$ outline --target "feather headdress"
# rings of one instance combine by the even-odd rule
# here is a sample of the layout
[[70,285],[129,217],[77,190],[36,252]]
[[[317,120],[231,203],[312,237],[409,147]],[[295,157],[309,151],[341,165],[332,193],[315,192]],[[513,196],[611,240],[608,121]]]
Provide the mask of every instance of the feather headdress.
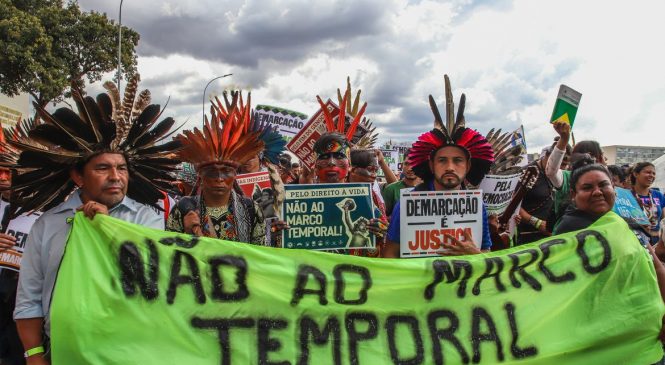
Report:
[[372,136],[367,136],[369,130],[374,130],[368,120],[363,116],[367,106],[366,102],[359,108],[361,90],[358,90],[352,104],[351,99],[351,92],[350,79],[347,77],[347,88],[343,96],[339,89],[337,90],[339,102],[339,114],[334,118],[321,98],[317,95],[317,100],[321,107],[326,125],[327,134],[332,134],[327,138],[323,138],[319,141],[329,141],[326,143],[319,143],[315,144],[314,149],[318,154],[322,154],[330,152],[342,152],[348,156],[349,152],[349,148],[361,142],[366,145],[372,142]]
[[408,160],[415,173],[424,180],[430,180],[433,176],[429,166],[429,161],[432,155],[442,147],[455,146],[463,149],[471,161],[471,169],[465,178],[473,185],[478,185],[488,171],[490,166],[494,161],[494,155],[492,147],[485,137],[478,132],[466,127],[464,113],[466,97],[462,93],[456,118],[454,111],[454,103],[449,78],[445,74],[446,114],[446,124],[444,125],[440,112],[432,95],[429,96],[429,103],[434,116],[434,129],[421,135],[413,145],[408,156]]
[[222,164],[236,168],[253,158],[264,149],[264,142],[260,140],[260,131],[252,131],[253,116],[251,110],[251,94],[248,94],[246,105],[240,93],[233,93],[231,101],[226,96],[223,104],[217,97],[211,108],[211,119],[206,118],[203,131],[196,128],[192,131],[187,130],[177,137],[184,147],[179,153],[182,160],[193,164],[198,168],[212,164]]
[[493,127],[488,133],[486,138],[491,145],[495,156],[495,161],[490,167],[489,173],[496,175],[507,175],[520,172],[523,169],[517,165],[522,159],[522,155],[524,152],[524,148],[522,144],[512,145],[512,140],[515,132],[507,132],[501,133],[501,129],[495,130]]
[[168,154],[179,148],[180,143],[176,141],[159,144],[174,132],[169,132],[175,122],[170,116],[157,123],[162,111],[159,105],[149,104],[149,93],[142,91],[141,95],[148,95],[147,99],[141,96],[137,100],[135,93],[139,79],[138,75],[131,79],[126,90],[123,105],[119,102],[120,96],[114,84],[106,83],[107,93],[98,95],[96,99],[83,95],[82,91],[73,87],[72,96],[77,106],[78,113],[68,108],[60,108],[52,114],[35,103],[35,107],[43,122],[29,131],[27,137],[7,141],[21,152],[15,167],[18,173],[12,182],[12,189],[16,197],[16,203],[20,208],[16,214],[33,211],[47,210],[63,201],[76,187],[69,174],[71,169],[80,166],[93,157],[101,153],[118,153],[124,155],[129,168],[129,180],[127,196],[139,202],[157,207],[157,201],[164,196],[160,190],[172,191],[173,173],[179,161],[167,158]]

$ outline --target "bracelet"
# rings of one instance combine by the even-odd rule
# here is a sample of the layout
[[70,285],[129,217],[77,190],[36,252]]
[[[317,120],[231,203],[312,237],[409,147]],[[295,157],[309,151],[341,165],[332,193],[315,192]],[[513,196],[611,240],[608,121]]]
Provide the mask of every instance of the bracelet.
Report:
[[34,355],[44,353],[45,351],[43,346],[41,345],[38,346],[30,349],[24,352],[24,358],[27,358]]

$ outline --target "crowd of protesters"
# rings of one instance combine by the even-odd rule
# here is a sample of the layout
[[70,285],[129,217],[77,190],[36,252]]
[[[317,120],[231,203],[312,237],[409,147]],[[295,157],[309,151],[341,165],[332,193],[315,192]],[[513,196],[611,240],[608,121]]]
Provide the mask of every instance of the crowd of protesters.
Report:
[[[285,142],[276,131],[253,121],[250,97],[237,92],[224,95],[224,100],[215,99],[203,129],[180,131],[175,139],[171,135],[172,118],[156,122],[162,110],[138,98],[130,107],[121,104],[111,83],[107,93],[95,99],[72,92],[79,110],[61,109],[53,113],[39,108],[40,123],[30,124],[30,131],[7,131],[0,146],[3,155],[0,172],[2,228],[0,251],[20,247],[23,253],[20,271],[6,268],[0,270],[0,364],[49,364],[49,308],[56,275],[71,225],[68,220],[79,210],[92,219],[96,214],[107,214],[126,221],[160,229],[272,247],[282,247],[280,231],[290,229],[281,210],[285,185],[364,183],[373,185],[371,199],[377,213],[353,223],[359,232],[348,250],[336,250],[333,254],[394,258],[400,257],[400,192],[466,190],[478,186],[494,161],[495,150],[483,135],[465,125],[463,106],[456,115],[448,110],[444,121],[435,104],[431,104],[435,128],[420,135],[403,158],[403,171],[391,171],[381,152],[372,145],[370,127],[362,123],[365,107],[351,102],[350,86],[340,99],[339,114],[332,116],[319,98],[328,130],[314,144],[315,163],[311,169],[285,150]],[[629,189],[649,220],[649,225],[628,224],[651,254],[659,280],[664,277],[665,269],[658,258],[665,259],[661,225],[665,201],[662,193],[653,187],[656,171],[651,161],[628,166],[606,166],[602,150],[596,141],[582,141],[570,146],[570,125],[561,122],[553,126],[558,139],[530,164],[538,171],[534,185],[527,191],[514,218],[518,227],[511,239],[513,246],[528,244],[550,236],[585,228],[613,209],[616,188]],[[451,256],[480,254],[494,249],[490,233],[492,219],[482,206],[482,237],[448,237],[438,254]],[[271,188],[247,197],[235,182],[238,175],[262,171],[269,172]],[[372,235],[377,247],[359,250]]]

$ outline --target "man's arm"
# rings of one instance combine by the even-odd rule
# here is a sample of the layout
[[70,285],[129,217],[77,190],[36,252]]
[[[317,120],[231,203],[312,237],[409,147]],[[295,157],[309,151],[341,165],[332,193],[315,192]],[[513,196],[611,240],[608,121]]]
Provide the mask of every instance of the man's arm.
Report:
[[[42,342],[43,317],[37,318],[16,319],[16,324],[20,339],[25,350],[26,351],[43,345]],[[28,365],[34,365],[49,364],[43,357],[44,353],[39,353],[28,357],[26,361]]]
[[[43,269],[41,263],[41,254],[44,226],[44,222],[41,217],[35,223],[31,229],[26,242],[21,265],[21,270],[19,278],[14,316],[19,336],[26,351],[42,345],[44,315],[42,305],[42,294],[44,278]],[[28,358],[28,364],[42,364],[46,363],[40,355],[36,355]]]

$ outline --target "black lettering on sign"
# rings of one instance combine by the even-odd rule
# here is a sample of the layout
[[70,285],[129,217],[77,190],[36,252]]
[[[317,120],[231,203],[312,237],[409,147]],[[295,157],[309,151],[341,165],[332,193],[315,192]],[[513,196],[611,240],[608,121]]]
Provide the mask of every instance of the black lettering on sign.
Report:
[[[203,289],[199,270],[194,257],[186,252],[175,250],[172,263],[169,283],[167,293],[167,304],[173,304],[177,293],[178,286],[187,284],[192,286],[192,288],[196,301],[200,304],[206,303],[206,298]],[[184,260],[188,268],[189,274],[185,275],[181,275],[182,264]]]
[[519,334],[515,316],[515,308],[514,304],[510,303],[506,303],[504,307],[507,313],[509,323],[512,337],[511,342],[511,354],[517,359],[521,359],[536,356],[538,352],[537,348],[533,346],[521,348],[517,345]]
[[[493,277],[495,282],[496,287],[499,292],[503,292],[507,290],[500,279],[500,275],[503,270],[504,265],[503,261],[501,257],[493,257],[489,258],[484,258],[486,268],[485,272],[478,278],[474,285],[472,289],[472,293],[476,296],[480,294],[480,286],[483,280],[488,279]],[[496,270],[493,269],[496,267]]]
[[[296,306],[305,295],[314,294],[319,296],[319,305],[327,305],[326,290],[326,277],[318,268],[308,265],[300,265],[297,275],[296,284],[293,290],[293,294],[291,302],[291,306]],[[314,278],[318,284],[319,288],[317,289],[308,289],[306,288],[310,275]]]
[[[358,343],[362,341],[366,341],[377,337],[378,331],[378,319],[373,313],[367,312],[348,312],[345,318],[345,326],[347,334],[349,350],[349,361],[351,365],[359,365]],[[358,329],[357,323],[362,322],[368,328],[364,331]]]
[[[249,297],[249,291],[247,285],[247,274],[248,270],[246,260],[239,256],[225,255],[210,258],[209,261],[211,273],[212,287],[212,291],[211,295],[213,299],[223,301],[238,301],[246,299]],[[224,286],[224,281],[219,269],[223,266],[227,266],[234,267],[236,270],[235,282],[237,286],[236,290],[232,292],[225,291]]]
[[[538,251],[534,249],[526,249],[514,253],[508,254],[513,264],[509,272],[509,277],[512,285],[516,288],[521,288],[521,282],[517,278],[517,273],[519,273],[523,280],[536,291],[540,291],[543,287],[536,278],[526,272],[524,269],[536,262],[538,258]],[[520,256],[524,254],[530,254],[530,258],[524,263],[520,264]]]
[[251,318],[223,319],[204,319],[197,317],[193,317],[191,323],[194,328],[205,329],[213,329],[217,330],[218,339],[221,353],[221,365],[231,365],[232,363],[230,343],[230,333],[232,328],[250,328],[254,326],[254,320]]
[[[495,344],[497,353],[497,362],[502,362],[504,358],[503,350],[501,340],[498,334],[496,326],[493,319],[485,309],[478,307],[474,307],[472,313],[472,328],[471,337],[473,353],[473,357],[472,361],[475,363],[481,363],[481,354],[480,349],[482,342],[492,342]],[[485,322],[487,328],[487,332],[481,332],[481,322]]]
[[[611,249],[606,238],[596,231],[589,230],[580,232],[576,236],[578,242],[577,253],[582,260],[583,267],[589,274],[596,274],[607,268],[611,260]],[[602,262],[597,266],[592,265],[585,249],[587,241],[587,237],[593,237],[599,242],[601,247],[603,250]]]
[[[420,332],[418,321],[415,317],[404,315],[391,315],[386,320],[386,328],[390,353],[393,364],[400,365],[415,365],[422,364],[424,360],[424,349],[422,336]],[[401,343],[407,342],[405,338],[396,339],[396,329],[398,325],[405,325],[409,330],[415,349],[415,354],[409,358],[401,358],[399,352],[397,345],[398,340]]]
[[166,246],[170,246],[174,244],[179,247],[187,249],[190,249],[194,247],[198,244],[199,237],[191,235],[190,240],[186,240],[180,236],[166,237],[159,240],[160,243]]
[[[458,260],[454,260],[450,261],[446,260],[433,260],[432,265],[434,272],[434,280],[425,288],[424,295],[426,300],[431,301],[434,297],[436,285],[442,282],[445,276],[446,280],[446,284],[460,280],[457,292],[457,297],[462,298],[465,296],[467,283],[472,273],[472,268],[468,261]],[[462,271],[464,271],[464,275],[462,278]]]
[[122,243],[119,249],[118,261],[120,268],[121,280],[123,291],[128,298],[136,294],[136,286],[138,286],[142,296],[147,300],[152,300],[156,299],[159,293],[158,285],[159,263],[159,257],[154,240],[146,239],[146,245],[149,251],[148,266],[148,276],[145,275],[145,265],[142,257],[136,245],[130,241],[126,241]]
[[307,315],[300,318],[300,354],[297,365],[309,365],[309,340],[311,336],[313,344],[320,346],[325,345],[332,341],[331,349],[332,353],[333,364],[337,365],[341,365],[341,331],[339,319],[331,315],[326,322],[323,331],[319,329],[317,322]]
[[[428,321],[428,326],[433,346],[433,357],[436,365],[441,365],[445,364],[445,358],[442,344],[442,340],[450,342],[455,348],[459,354],[463,364],[469,364],[469,357],[460,341],[455,335],[455,333],[459,327],[459,320],[454,312],[447,310],[437,310],[429,313],[427,321]],[[445,318],[448,320],[449,324],[447,328],[441,328],[436,325],[439,320]]]
[[[369,272],[367,268],[361,266],[346,264],[341,264],[334,267],[333,272],[335,283],[335,301],[340,304],[353,305],[359,305],[364,304],[367,300],[367,293],[372,285],[372,280]],[[345,281],[343,275],[344,272],[356,273],[362,278],[363,284],[360,290],[358,299],[350,300],[346,299],[344,294],[345,288]]]
[[290,361],[270,361],[268,358],[269,353],[279,351],[282,345],[278,338],[271,337],[270,330],[282,330],[288,328],[288,322],[283,319],[270,319],[260,318],[257,323],[258,335],[258,361],[260,365],[290,365]]
[[547,241],[540,244],[539,247],[543,254],[542,258],[539,263],[538,266],[540,270],[550,282],[555,283],[561,283],[574,280],[576,275],[573,272],[569,271],[559,276],[553,273],[545,264],[546,260],[549,258],[550,252],[550,248],[555,245],[560,244],[564,244],[566,241],[562,239],[553,239],[548,241]]

